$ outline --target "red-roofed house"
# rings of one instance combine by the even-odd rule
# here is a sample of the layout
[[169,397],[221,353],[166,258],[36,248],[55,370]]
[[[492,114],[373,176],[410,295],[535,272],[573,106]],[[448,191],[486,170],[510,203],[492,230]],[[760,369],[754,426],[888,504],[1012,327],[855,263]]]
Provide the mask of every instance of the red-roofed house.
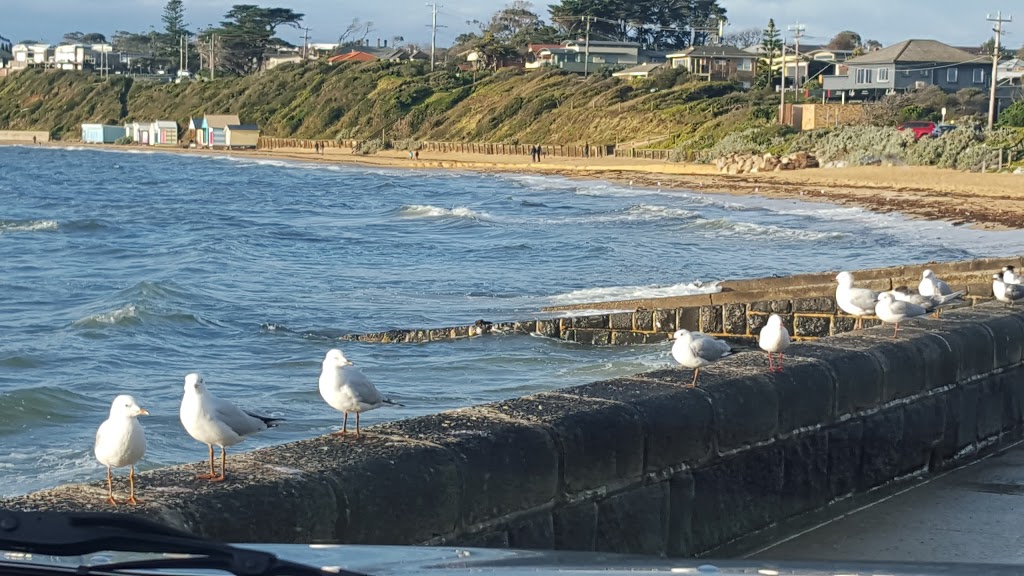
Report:
[[369,62],[379,59],[374,55],[366,52],[356,51],[354,51],[334,56],[328,59],[328,62],[333,64],[337,63],[352,62]]

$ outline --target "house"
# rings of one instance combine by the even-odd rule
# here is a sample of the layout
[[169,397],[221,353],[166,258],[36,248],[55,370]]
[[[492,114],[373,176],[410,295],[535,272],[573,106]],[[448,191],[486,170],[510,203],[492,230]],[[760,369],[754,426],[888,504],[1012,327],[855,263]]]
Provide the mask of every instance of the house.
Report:
[[248,125],[236,124],[232,124],[225,127],[225,144],[228,149],[249,148],[257,148],[260,135],[260,130],[258,126],[253,124]]
[[11,50],[13,57],[11,64],[12,68],[21,69],[32,67],[49,67],[52,63],[54,54],[54,50],[51,45],[43,43],[37,44],[17,44],[13,45]]
[[612,77],[631,78],[648,78],[653,74],[667,65],[663,64],[653,64],[646,63],[636,66],[612,73]]
[[150,144],[156,146],[176,146],[178,143],[178,126],[176,122],[172,121],[158,121],[153,122],[150,126]]
[[96,124],[82,124],[82,143],[89,143],[111,144],[121,138],[125,137],[126,133],[124,126]]
[[[550,60],[543,59],[540,52],[546,50],[559,49],[563,48],[561,44],[528,44],[527,49],[524,66],[527,69],[537,69],[543,66],[551,64]],[[546,55],[550,55],[550,52],[546,52]]]
[[13,45],[10,40],[0,34],[0,68],[6,68],[13,59],[13,53],[12,51]]
[[264,62],[264,67],[267,71],[283,64],[300,63],[304,60],[301,54],[291,53],[278,53],[276,54],[271,54],[266,56]]
[[190,118],[186,126],[186,133],[185,142],[197,145],[201,145],[199,141],[202,128],[202,117],[190,117]]
[[755,80],[757,64],[757,56],[751,53],[732,46],[719,45],[717,46],[701,46],[691,47],[679,52],[668,54],[668,59],[673,69],[683,68],[696,77],[706,81],[738,81],[746,88],[750,88]]
[[143,122],[136,121],[124,124],[125,136],[131,139],[132,143],[150,145],[152,130],[152,122]]
[[377,60],[376,56],[367,52],[354,50],[347,53],[337,55],[329,58],[328,62],[335,64],[353,62],[371,62]]
[[1024,82],[1024,58],[1014,58],[1003,61],[998,65],[997,74],[997,85],[1021,86]]
[[522,56],[517,54],[506,56],[497,57],[489,61],[488,57],[481,51],[477,49],[471,49],[458,54],[458,56],[465,59],[467,65],[464,69],[464,71],[478,70],[486,68],[500,69],[503,68],[524,68],[526,64],[526,59]]
[[98,54],[91,45],[75,44],[58,45],[54,50],[53,60],[56,68],[64,70],[84,70],[95,66]]
[[549,66],[577,73],[597,71],[606,68],[631,68],[645,63],[652,64],[663,63],[667,61],[666,53],[642,50],[640,44],[632,42],[594,41],[579,41],[566,41],[559,45],[536,45],[536,51],[527,55],[526,69],[536,69]]
[[351,48],[349,52],[339,54],[328,59],[329,63],[356,62],[368,62],[377,60],[381,60],[393,62],[401,62],[417,60],[420,61],[428,61],[430,56],[419,50],[411,50],[404,48],[388,48],[385,41],[384,46],[376,48],[367,47]]
[[205,146],[211,148],[218,146],[226,146],[227,144],[225,129],[229,125],[241,125],[238,115],[205,115],[202,124],[200,131],[200,146]]
[[845,61],[846,74],[823,76],[823,86],[827,98],[874,98],[889,93],[907,91],[932,85],[951,93],[966,88],[986,89],[991,79],[991,60],[987,57],[975,55],[934,40],[922,39],[912,39]]

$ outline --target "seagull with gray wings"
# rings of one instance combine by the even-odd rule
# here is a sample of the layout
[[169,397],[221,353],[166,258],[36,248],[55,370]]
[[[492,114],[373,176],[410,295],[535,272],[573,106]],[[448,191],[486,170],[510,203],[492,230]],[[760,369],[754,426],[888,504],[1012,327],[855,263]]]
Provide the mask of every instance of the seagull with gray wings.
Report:
[[940,309],[955,303],[964,295],[964,291],[960,291],[945,295],[939,296],[926,296],[919,293],[917,294],[911,293],[909,289],[903,285],[890,291],[896,301],[900,301],[912,303],[926,308],[930,312],[935,312],[935,317],[938,318]]
[[[185,378],[184,396],[180,408],[180,419],[187,433],[198,441],[208,445],[210,470],[208,474],[199,475],[198,478],[218,482],[224,481],[226,476],[226,448],[242,442],[245,438],[273,427],[283,420],[261,416],[241,409],[233,403],[215,396],[207,390],[203,377],[197,373],[190,373]],[[221,472],[217,476],[214,465],[214,445],[221,447]]]
[[884,292],[879,295],[875,310],[875,314],[882,322],[895,325],[893,338],[897,337],[900,325],[903,320],[928,314],[928,310],[924,307],[910,302],[898,301],[894,298],[893,294],[889,292]]
[[702,333],[683,330],[678,330],[673,334],[674,342],[672,349],[672,356],[680,365],[694,370],[693,380],[688,387],[695,387],[700,369],[732,353],[731,346],[727,343]]
[[874,312],[878,297],[877,292],[864,288],[854,287],[854,279],[851,273],[847,271],[842,271],[836,277],[837,282],[836,301],[840,309],[847,313],[856,317],[854,330],[862,329],[862,320],[864,316],[869,316]]
[[1024,285],[1006,283],[1001,274],[993,274],[993,294],[996,299],[1001,302],[1007,303],[1011,306],[1015,303],[1024,299]]

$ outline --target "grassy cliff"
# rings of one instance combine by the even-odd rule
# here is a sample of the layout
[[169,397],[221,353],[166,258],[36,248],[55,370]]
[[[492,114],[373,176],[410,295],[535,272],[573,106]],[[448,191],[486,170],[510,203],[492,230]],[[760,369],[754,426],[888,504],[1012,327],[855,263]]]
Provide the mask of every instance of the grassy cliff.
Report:
[[631,142],[663,137],[660,146],[710,147],[728,132],[758,125],[774,113],[773,98],[739,92],[729,83],[688,83],[683,76],[670,73],[653,80],[626,81],[595,76],[587,79],[557,71],[536,72],[460,73],[445,71],[430,73],[418,64],[369,63],[332,66],[327,64],[287,65],[255,76],[178,84],[157,84],[120,77],[103,78],[84,73],[25,71],[0,80],[0,129],[50,129],[57,138],[76,139],[84,122],[120,123],[133,120],[174,119],[183,125],[191,115],[237,113],[244,122],[257,122],[268,136],[310,138],[374,138],[403,139],[552,144]]

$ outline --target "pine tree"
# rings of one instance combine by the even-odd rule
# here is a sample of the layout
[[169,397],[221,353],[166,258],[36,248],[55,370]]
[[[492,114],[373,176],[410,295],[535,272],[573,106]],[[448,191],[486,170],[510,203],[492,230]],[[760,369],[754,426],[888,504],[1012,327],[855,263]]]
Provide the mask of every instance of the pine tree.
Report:
[[775,24],[773,19],[770,19],[768,25],[764,30],[762,34],[762,38],[761,49],[763,53],[761,69],[758,72],[757,86],[761,88],[771,88],[775,83],[776,78],[775,69],[776,60],[781,56],[782,42],[780,33]]
[[187,29],[188,24],[184,20],[185,11],[184,9],[183,0],[168,0],[161,18],[164,25],[164,33],[170,38],[176,38],[183,34],[189,35],[190,33]]

